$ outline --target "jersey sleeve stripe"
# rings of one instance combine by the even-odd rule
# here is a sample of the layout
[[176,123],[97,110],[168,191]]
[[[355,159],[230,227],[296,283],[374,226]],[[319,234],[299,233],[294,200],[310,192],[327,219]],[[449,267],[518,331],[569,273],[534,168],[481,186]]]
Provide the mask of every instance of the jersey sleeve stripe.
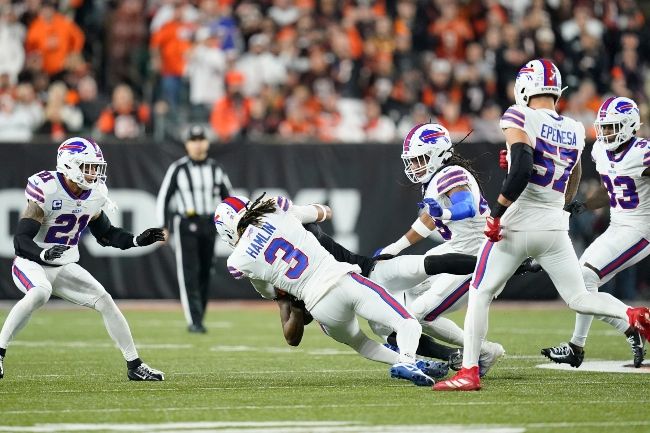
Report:
[[443,193],[454,187],[465,185],[469,183],[468,177],[464,175],[458,176],[448,180],[448,181],[441,185],[438,185],[437,190],[438,188],[438,193]]
[[443,176],[437,181],[437,185],[440,185],[445,182],[449,179],[456,176],[463,175],[464,175],[464,172],[460,170],[455,170],[448,173]]
[[506,115],[510,115],[516,118],[518,118],[522,121],[525,121],[525,115],[522,113],[512,108],[510,108],[503,114]]
[[231,275],[236,279],[238,279],[243,278],[244,274],[240,271],[233,267],[229,266],[228,265],[228,270]]
[[32,191],[31,191],[28,186],[25,190],[25,193],[28,199],[32,199],[41,203],[44,203],[44,197],[43,197]]
[[40,195],[44,195],[43,191],[39,187],[32,183],[33,182],[28,181],[28,186],[29,186]]
[[524,123],[520,120],[514,117],[508,115],[504,115],[501,119],[502,122],[511,122],[523,128],[524,127]]
[[643,164],[646,165],[650,165],[650,152],[647,152],[644,157]]

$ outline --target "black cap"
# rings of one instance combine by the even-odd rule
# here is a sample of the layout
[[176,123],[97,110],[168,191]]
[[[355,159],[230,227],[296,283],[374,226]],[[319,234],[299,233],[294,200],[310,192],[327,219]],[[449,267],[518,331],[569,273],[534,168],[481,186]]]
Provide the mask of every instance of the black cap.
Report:
[[204,128],[200,125],[194,125],[190,127],[188,134],[188,141],[195,140],[201,140],[206,139],[206,133]]

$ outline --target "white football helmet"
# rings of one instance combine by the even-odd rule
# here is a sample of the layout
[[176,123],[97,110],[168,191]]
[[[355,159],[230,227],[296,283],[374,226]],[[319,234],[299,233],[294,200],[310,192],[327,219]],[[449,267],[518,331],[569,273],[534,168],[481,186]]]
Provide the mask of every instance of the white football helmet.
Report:
[[104,159],[103,154],[99,146],[91,139],[87,139],[79,137],[72,137],[62,143],[58,148],[56,169],[84,190],[94,189],[98,184],[106,182],[106,172],[107,164]]
[[403,149],[401,157],[404,163],[406,176],[414,183],[425,183],[429,181],[433,175],[444,163],[448,159],[453,155],[452,142],[448,130],[440,124],[429,123],[417,125],[411,129],[404,140],[403,145]]
[[214,220],[215,225],[220,238],[234,248],[239,240],[239,236],[237,232],[237,226],[243,215],[246,211],[250,201],[247,197],[241,196],[231,196],[223,200],[217,207],[215,211]]
[[518,105],[527,106],[530,98],[535,95],[548,94],[554,96],[556,103],[563,91],[560,71],[553,62],[545,59],[537,59],[529,62],[520,69],[515,80],[514,91],[515,100]]
[[639,110],[636,103],[631,99],[624,97],[611,97],[603,102],[598,111],[597,117],[594,123],[597,138],[607,150],[614,150],[631,139],[640,128],[641,124]]

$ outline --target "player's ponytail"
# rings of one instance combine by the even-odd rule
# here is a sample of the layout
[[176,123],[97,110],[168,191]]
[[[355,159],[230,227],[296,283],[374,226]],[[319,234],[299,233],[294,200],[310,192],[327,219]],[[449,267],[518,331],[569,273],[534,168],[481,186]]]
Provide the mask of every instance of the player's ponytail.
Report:
[[263,215],[275,212],[276,210],[276,201],[273,199],[262,200],[266,193],[262,193],[257,199],[247,206],[246,211],[242,216],[237,226],[237,232],[240,237],[249,225],[253,225],[259,227],[261,223],[260,220]]

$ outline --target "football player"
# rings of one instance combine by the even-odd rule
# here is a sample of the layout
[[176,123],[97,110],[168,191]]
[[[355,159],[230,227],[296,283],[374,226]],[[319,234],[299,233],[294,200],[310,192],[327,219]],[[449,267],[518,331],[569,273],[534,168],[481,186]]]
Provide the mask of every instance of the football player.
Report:
[[[415,355],[422,328],[412,315],[382,287],[359,274],[359,266],[336,261],[301,224],[324,220],[327,214],[321,205],[302,206],[305,211],[299,219],[294,212],[289,212],[290,201],[282,198],[262,200],[263,196],[251,203],[246,197],[229,197],[216,207],[214,221],[221,239],[234,248],[227,261],[229,272],[236,278],[249,278],[256,290],[267,299],[275,298],[277,288],[304,302],[305,308],[320,324],[327,335],[340,342],[348,345],[364,357],[375,361],[392,364],[390,371],[392,377],[407,379],[418,385],[430,385],[434,381],[417,367]],[[401,350],[399,354],[370,339],[361,330],[355,314],[387,326],[396,331],[398,345]]]
[[523,258],[530,256],[537,260],[549,275],[560,295],[571,309],[585,314],[600,315],[623,319],[646,335],[650,335],[650,311],[645,307],[631,308],[607,293],[590,292],[586,289],[580,266],[568,234],[568,214],[562,208],[574,198],[581,174],[580,156],[584,147],[585,133],[583,124],[555,112],[555,106],[562,93],[561,78],[558,68],[548,59],[531,60],[519,70],[514,85],[516,104],[507,109],[500,121],[508,148],[509,171],[495,205],[487,219],[485,233],[487,237],[481,248],[477,265],[472,278],[468,307],[465,320],[465,337],[463,367],[453,378],[437,383],[433,389],[444,391],[454,390],[471,391],[481,389],[478,367],[481,344],[487,334],[489,306]]
[[123,229],[113,226],[102,209],[109,201],[105,184],[107,164],[100,148],[92,139],[73,137],[63,142],[58,149],[56,171],[42,171],[29,177],[25,191],[27,206],[17,226],[14,242],[16,257],[13,263],[12,274],[15,284],[25,295],[10,311],[0,332],[0,379],[4,374],[2,363],[9,343],[27,323],[33,312],[45,304],[53,294],[73,303],[95,309],[101,314],[108,333],[121,350],[127,365],[127,377],[131,380],[160,381],[164,379],[163,373],[150,367],[140,360],[127,322],[108,292],[92,275],[76,263],[79,259],[78,243],[83,232],[87,227],[101,245],[124,249],[145,246],[165,239],[162,230],[155,228],[148,229],[136,236]]
[[[584,202],[574,201],[565,209],[574,214],[582,213],[586,209],[592,210],[610,206],[610,224],[607,230],[588,247],[580,258],[581,270],[588,291],[594,292],[621,271],[639,262],[650,254],[650,141],[635,136],[641,125],[638,107],[634,101],[625,97],[609,97],[600,107],[595,124],[597,138],[591,153],[604,187]],[[584,359],[584,347],[593,316],[578,313],[572,338],[569,342],[543,349],[541,353],[557,363],[566,363],[578,368]],[[639,368],[645,358],[644,341],[640,331],[621,318],[601,317],[625,335],[632,348],[634,367]]]
[[[426,256],[456,253],[476,255],[483,239],[481,231],[490,208],[483,197],[475,174],[469,162],[455,154],[449,133],[442,125],[430,123],[413,127],[404,139],[402,157],[405,167],[405,174],[412,183],[421,184],[424,200],[419,206],[424,209],[408,231],[397,241],[379,250],[376,254],[397,254],[406,248],[428,237],[437,229],[445,242],[428,251]],[[407,304],[422,325],[425,333],[458,346],[463,346],[464,334],[461,328],[443,315],[461,308],[466,302],[471,276],[470,272],[464,275],[443,274],[432,278],[417,286],[421,281],[409,281],[405,288],[415,299]],[[505,352],[500,344],[484,341],[481,350],[481,375],[485,375],[489,369]],[[377,278],[382,278],[384,273],[391,271],[390,267],[377,268]],[[401,262],[393,262],[392,269],[398,266]]]

